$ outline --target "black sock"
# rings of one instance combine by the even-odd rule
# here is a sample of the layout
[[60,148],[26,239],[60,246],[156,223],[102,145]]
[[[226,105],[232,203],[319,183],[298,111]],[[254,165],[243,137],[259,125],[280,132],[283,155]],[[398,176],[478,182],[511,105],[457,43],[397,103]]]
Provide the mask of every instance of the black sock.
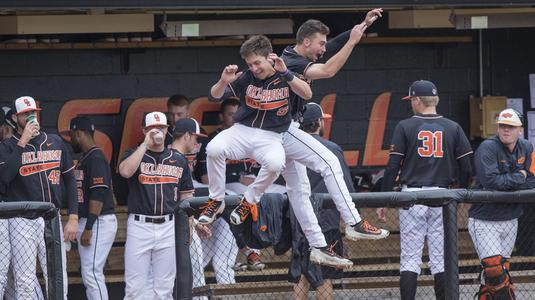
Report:
[[401,300],[414,300],[415,298],[416,291],[417,285],[417,280],[418,274],[414,272],[408,271],[404,271],[402,272],[401,273],[400,280],[400,284]]
[[437,300],[441,300],[445,299],[445,291],[444,276],[444,272],[442,272],[434,275],[434,287],[436,298]]

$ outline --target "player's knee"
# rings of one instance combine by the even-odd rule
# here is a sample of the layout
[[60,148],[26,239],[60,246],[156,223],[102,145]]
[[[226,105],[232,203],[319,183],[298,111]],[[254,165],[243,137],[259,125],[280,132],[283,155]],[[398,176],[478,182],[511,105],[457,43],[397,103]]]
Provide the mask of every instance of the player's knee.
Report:
[[225,150],[224,146],[221,144],[219,143],[215,143],[209,142],[206,148],[206,153],[207,157],[214,158],[220,158],[218,157],[224,156]]
[[267,159],[263,166],[265,166],[268,171],[274,173],[279,173],[283,170],[285,165],[285,161],[284,158],[272,157]]

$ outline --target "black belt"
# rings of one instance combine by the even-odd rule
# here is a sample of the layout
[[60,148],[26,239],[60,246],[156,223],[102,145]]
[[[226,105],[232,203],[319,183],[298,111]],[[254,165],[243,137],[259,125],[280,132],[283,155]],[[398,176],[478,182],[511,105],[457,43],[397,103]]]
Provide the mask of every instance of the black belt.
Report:
[[407,185],[407,188],[416,188],[431,187],[443,188],[447,188],[449,187],[437,186],[419,186],[411,185]]
[[140,215],[134,215],[134,220],[137,221],[142,221],[146,223],[161,224],[166,222],[167,221],[172,221],[173,219],[173,215],[169,215],[168,220],[166,216],[162,217],[151,217],[145,216],[143,221]]

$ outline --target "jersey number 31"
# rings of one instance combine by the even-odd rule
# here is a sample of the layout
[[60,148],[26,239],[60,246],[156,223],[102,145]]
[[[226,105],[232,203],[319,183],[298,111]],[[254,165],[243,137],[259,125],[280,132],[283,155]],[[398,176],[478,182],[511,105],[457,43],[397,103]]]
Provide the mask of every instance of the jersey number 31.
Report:
[[443,142],[442,135],[443,137],[442,131],[437,131],[433,132],[424,130],[418,133],[418,139],[422,141],[422,147],[418,147],[418,154],[422,157],[429,157],[442,158],[444,155],[442,146]]

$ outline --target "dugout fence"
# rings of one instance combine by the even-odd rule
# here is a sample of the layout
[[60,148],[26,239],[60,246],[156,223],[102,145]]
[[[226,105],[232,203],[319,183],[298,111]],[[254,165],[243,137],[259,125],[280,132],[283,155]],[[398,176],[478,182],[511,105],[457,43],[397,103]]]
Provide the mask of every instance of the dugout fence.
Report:
[[[57,208],[51,203],[43,202],[0,202],[0,221],[6,222],[3,230],[8,230],[7,235],[5,231],[3,237],[9,238],[9,235],[14,233],[12,228],[18,228],[15,230],[27,230],[27,232],[17,232],[20,234],[32,234],[31,230],[35,227],[21,227],[9,226],[10,223],[17,222],[17,218],[22,218],[30,220],[35,220],[41,217],[44,221],[44,243],[46,247],[46,269],[42,270],[43,274],[43,279],[48,281],[46,292],[46,298],[57,300],[63,299],[63,280],[61,247],[60,228],[60,219]],[[21,253],[9,244],[3,243],[2,245],[1,254],[3,258],[12,257],[16,256],[21,257]],[[5,290],[5,296],[7,300],[9,296],[16,297],[13,291],[9,291]],[[37,251],[34,249],[21,249],[21,251]],[[11,239],[11,244],[17,243],[17,239]],[[38,253],[31,253],[37,257]],[[28,268],[35,268],[35,266],[28,266]],[[8,260],[12,262],[13,258]]]
[[[535,299],[535,219],[531,205],[535,200],[535,190],[504,192],[457,189],[408,192],[352,193],[353,200],[363,217],[370,220],[373,224],[391,230],[391,236],[383,240],[354,242],[343,239],[343,254],[354,262],[354,266],[344,271],[342,277],[331,280],[332,288],[330,296],[336,299],[399,299],[400,238],[400,217],[407,208],[422,206],[436,208],[443,213],[444,276],[439,279],[445,286],[445,299],[473,299],[479,287],[480,262],[468,229],[468,208],[475,203],[518,203],[524,207],[525,213],[518,221],[518,233],[513,240],[514,247],[512,254],[510,271],[515,287],[517,299]],[[175,228],[177,252],[177,281],[175,293],[177,299],[274,299],[292,299],[296,294],[295,284],[288,282],[291,261],[295,256],[291,249],[279,256],[274,255],[274,246],[261,249],[261,257],[266,266],[263,270],[236,270],[231,273],[235,281],[221,284],[217,272],[223,272],[214,268],[213,256],[204,262],[212,260],[203,271],[204,283],[195,282],[192,270],[197,266],[195,250],[190,241],[189,217],[197,215],[200,207],[207,200],[204,196],[182,201],[176,209]],[[423,252],[423,261],[416,299],[435,299],[433,267],[429,262],[432,248],[440,246],[428,240]],[[322,198],[320,210],[334,209],[334,204],[328,194],[319,194],[314,197]],[[387,223],[380,223],[374,213],[377,207],[387,207]],[[239,202],[239,196],[226,196],[226,211],[231,211]],[[281,196],[285,214],[289,214],[287,196]],[[299,294],[313,300],[320,291]],[[235,262],[248,262],[240,252]],[[220,242],[236,243],[232,240]]]

